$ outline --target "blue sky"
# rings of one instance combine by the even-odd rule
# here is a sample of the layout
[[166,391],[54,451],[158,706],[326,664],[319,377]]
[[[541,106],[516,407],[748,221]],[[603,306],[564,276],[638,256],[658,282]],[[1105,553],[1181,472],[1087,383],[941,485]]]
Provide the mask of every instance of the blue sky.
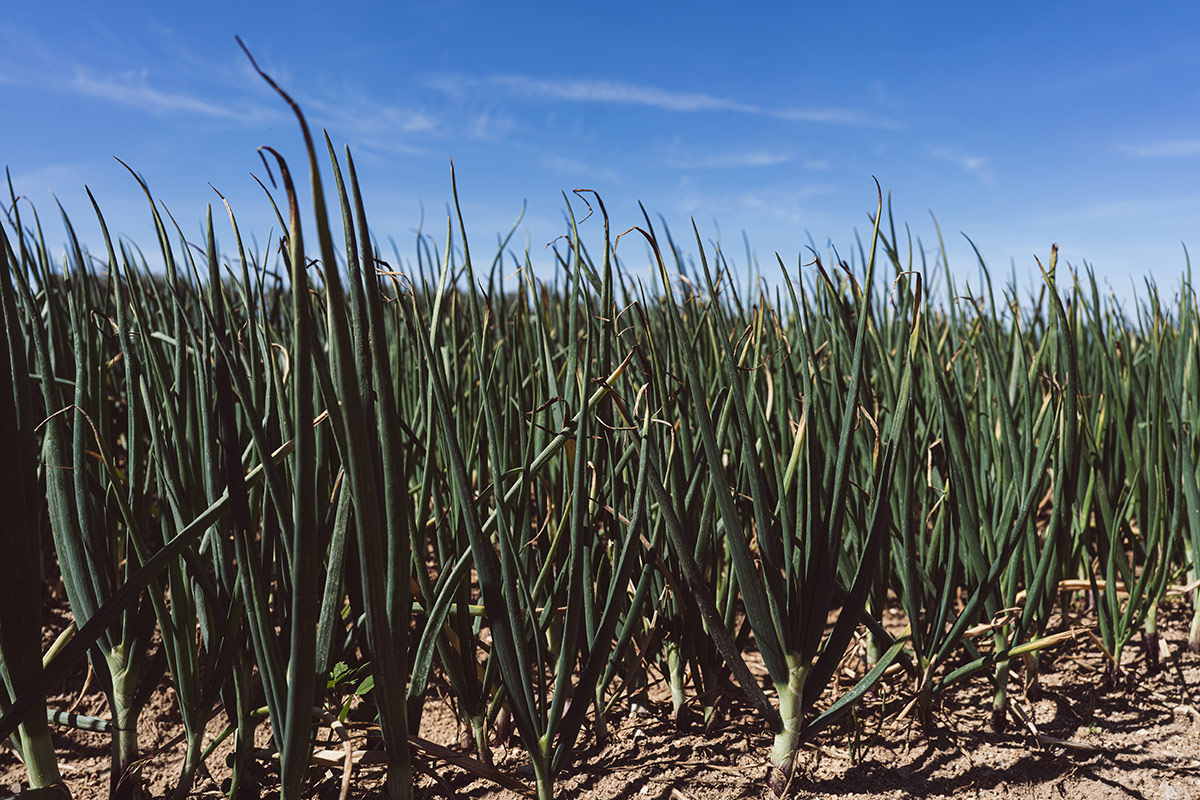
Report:
[[[153,251],[153,231],[141,192],[113,155],[133,166],[195,239],[214,185],[231,200],[242,229],[265,239],[274,217],[251,173],[266,177],[255,148],[272,144],[301,170],[299,133],[286,108],[251,71],[233,36],[241,35],[263,66],[302,104],[313,126],[352,146],[375,235],[394,236],[407,256],[423,207],[426,231],[443,239],[453,157],[473,252],[479,260],[529,203],[517,247],[527,233],[535,266],[552,263],[544,245],[563,232],[563,192],[585,187],[601,192],[617,232],[640,222],[639,199],[682,238],[694,216],[705,239],[720,237],[728,254],[743,264],[742,230],[770,275],[776,250],[793,266],[810,239],[848,251],[875,206],[873,175],[893,197],[896,216],[932,247],[936,240],[929,212],[941,223],[956,275],[976,275],[966,232],[996,271],[1029,280],[1054,241],[1069,264],[1091,263],[1121,297],[1148,275],[1173,292],[1185,267],[1181,241],[1200,252],[1200,47],[1200,11],[1188,3],[1093,4],[1081,15],[1079,3],[937,4],[734,4],[405,3],[342,3],[234,4],[10,3],[0,24],[0,154],[19,192],[34,200],[57,246],[53,190],[94,250],[99,240],[82,185],[91,186],[112,228]],[[623,258],[644,267],[642,251],[622,244]],[[602,231],[595,217],[582,231],[595,242]],[[217,232],[232,245],[220,215]]]

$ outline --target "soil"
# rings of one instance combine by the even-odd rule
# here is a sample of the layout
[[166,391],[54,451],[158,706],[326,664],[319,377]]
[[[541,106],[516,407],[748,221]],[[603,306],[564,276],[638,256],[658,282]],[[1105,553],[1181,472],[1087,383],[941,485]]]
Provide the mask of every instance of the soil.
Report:
[[[1005,733],[993,733],[990,724],[990,684],[981,676],[959,685],[935,706],[933,735],[924,733],[903,710],[912,695],[902,674],[884,681],[854,717],[824,734],[804,755],[791,789],[794,796],[871,800],[910,798],[1138,798],[1170,800],[1200,799],[1200,657],[1185,648],[1191,604],[1177,601],[1160,609],[1161,667],[1151,675],[1140,647],[1131,643],[1123,660],[1124,681],[1112,687],[1101,648],[1086,634],[1064,643],[1043,655],[1039,690],[1026,693],[1020,685],[1020,670],[1014,669],[1009,698],[1026,722],[1011,711]],[[695,711],[687,707],[678,728],[673,722],[666,691],[659,682],[639,707],[620,701],[609,720],[609,739],[601,746],[590,727],[581,735],[577,758],[556,781],[557,798],[659,798],[672,800],[773,797],[765,782],[771,736],[734,690],[724,698],[720,723],[707,732]],[[142,776],[151,797],[166,797],[176,781],[183,754],[182,744],[163,748],[182,730],[168,678],[163,680],[141,719]],[[52,731],[63,775],[77,800],[108,796],[108,736],[57,727]],[[522,796],[418,749],[417,797],[516,800]],[[435,690],[428,701],[420,732],[423,739],[461,752],[459,730],[450,701]],[[81,669],[50,700],[50,705],[100,717],[108,711],[102,695],[93,688],[83,691],[87,673]],[[351,798],[384,797],[382,766],[356,765],[349,784]],[[210,759],[211,776],[199,778],[189,798],[220,799],[227,742]],[[310,774],[310,795],[322,800],[338,798],[342,768],[314,765]],[[528,765],[515,738],[493,752],[499,771],[529,781]],[[0,748],[0,793],[18,790],[25,773],[7,741]],[[68,622],[61,609],[47,618],[48,640]],[[264,797],[278,795],[264,754]],[[340,749],[328,728],[321,730],[318,748]],[[258,729],[257,742],[266,751],[270,733],[266,723]],[[222,715],[208,729],[211,738],[225,725]],[[366,733],[352,730],[353,739],[361,746]]]

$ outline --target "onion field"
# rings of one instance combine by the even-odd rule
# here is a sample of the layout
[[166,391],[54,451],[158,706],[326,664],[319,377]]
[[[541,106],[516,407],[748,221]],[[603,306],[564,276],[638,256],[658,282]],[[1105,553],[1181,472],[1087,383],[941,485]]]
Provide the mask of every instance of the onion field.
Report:
[[[311,796],[317,756],[333,751],[341,795],[365,797],[361,775],[379,775],[372,792],[398,800],[424,791],[421,775],[464,773],[493,786],[547,800],[651,690],[663,691],[670,720],[702,737],[741,714],[769,732],[756,778],[765,796],[805,792],[807,755],[886,693],[914,739],[941,735],[943,700],[976,686],[990,699],[974,711],[995,732],[1027,729],[1012,693],[1036,693],[1044,660],[1069,642],[1103,657],[1098,681],[1111,693],[1162,669],[1159,612],[1170,605],[1190,618],[1189,647],[1200,649],[1200,321],[1190,273],[1168,291],[1150,282],[1124,305],[1047,246],[1034,286],[997,281],[978,263],[983,285],[967,284],[893,219],[884,193],[867,197],[873,228],[842,255],[794,252],[752,271],[702,236],[576,191],[550,273],[506,240],[482,252],[458,212],[407,252],[385,248],[362,200],[352,154],[312,135],[294,103],[309,161],[297,165],[264,148],[264,189],[279,218],[275,237],[258,251],[227,205],[208,208],[203,242],[190,240],[142,183],[159,238],[143,250],[111,236],[99,202],[91,220],[70,219],[65,254],[47,245],[36,212],[10,184],[0,236],[0,549],[9,573],[0,584],[0,727],[38,797],[72,797],[50,729],[77,727],[111,738],[110,796],[146,796],[138,718],[165,675],[178,710],[179,769],[168,778],[173,798],[206,788],[233,798]],[[105,716],[83,716],[47,702],[50,689],[88,662],[107,703]],[[422,725],[433,689],[451,701],[462,736],[448,744],[428,741]],[[48,583],[62,588],[73,624],[47,643],[42,630]]]

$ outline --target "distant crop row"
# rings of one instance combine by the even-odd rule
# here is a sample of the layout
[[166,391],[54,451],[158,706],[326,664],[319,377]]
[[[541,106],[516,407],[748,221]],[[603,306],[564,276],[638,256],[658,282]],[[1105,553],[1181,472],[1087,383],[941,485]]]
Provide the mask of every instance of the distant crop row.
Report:
[[[692,702],[708,719],[736,686],[773,732],[771,787],[784,793],[800,747],[851,710],[886,672],[906,674],[918,720],[930,731],[934,700],[971,675],[994,686],[993,725],[1004,726],[1009,670],[1036,682],[1040,652],[1070,635],[1072,591],[1094,594],[1097,636],[1117,681],[1124,648],[1141,632],[1153,668],[1158,604],[1200,574],[1200,324],[1189,277],[1169,303],[1151,282],[1129,311],[1100,294],[1092,274],[1067,273],[1051,252],[1035,291],[955,284],[952,273],[898,234],[880,200],[871,234],[848,263],[779,263],[777,280],[738,287],[720,249],[695,235],[692,257],[648,217],[617,238],[600,198],[581,193],[604,225],[598,248],[586,248],[573,217],[553,279],[536,281],[527,254],[517,291],[501,291],[506,240],[488,262],[473,261],[461,217],[449,220],[443,249],[419,236],[414,260],[377,252],[350,157],[327,151],[341,227],[327,218],[317,152],[305,126],[314,209],[304,225],[291,175],[280,157],[279,251],[248,252],[230,210],[231,255],[221,253],[210,209],[206,240],[193,246],[150,199],[164,269],[155,272],[129,243],[112,241],[96,205],[106,251],[93,259],[72,231],[61,267],[14,192],[0,247],[3,345],[0,349],[0,548],[7,570],[0,586],[0,736],[11,737],[35,787],[63,787],[47,721],[111,732],[113,795],[136,795],[137,718],[165,669],[175,689],[187,752],[177,794],[186,795],[211,751],[202,734],[217,715],[235,740],[229,796],[258,796],[251,770],[254,727],[269,719],[284,799],[302,795],[317,728],[354,711],[378,724],[393,798],[410,797],[426,694],[436,673],[450,686],[480,774],[517,788],[521,780],[491,765],[493,741],[514,733],[528,754],[539,798],[569,769],[585,722],[602,739],[615,704],[644,690],[651,667],[667,676],[675,712]],[[87,656],[107,696],[111,719],[72,718],[46,706],[46,691]],[[52,546],[76,626],[42,657],[43,563]],[[842,661],[863,635],[868,665],[827,703]],[[646,285],[616,258],[649,252],[654,278]],[[895,636],[880,625],[885,605],[899,604],[909,628]],[[774,690],[763,691],[743,657],[756,649]]]

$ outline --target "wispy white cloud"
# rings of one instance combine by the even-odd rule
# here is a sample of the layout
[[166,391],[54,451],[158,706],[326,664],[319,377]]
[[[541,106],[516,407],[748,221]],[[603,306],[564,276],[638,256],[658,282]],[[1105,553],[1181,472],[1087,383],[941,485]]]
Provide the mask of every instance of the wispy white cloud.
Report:
[[[63,52],[54,41],[0,22],[0,83],[48,92],[105,101],[156,115],[187,115],[254,124],[283,117],[284,111],[245,96],[244,87],[262,85],[262,80],[244,81],[236,87],[235,100],[211,100],[194,90],[180,91],[165,84],[163,76],[169,73],[176,86],[188,75],[204,74],[203,84],[217,96],[230,97],[228,82],[214,84],[212,78],[220,73],[215,64],[199,63],[182,47],[172,48],[169,66],[155,72],[143,67],[122,70],[113,66],[110,58],[103,69],[81,60],[81,52]],[[103,26],[92,24],[93,33],[106,44],[117,41],[117,37]]]
[[742,152],[715,153],[693,156],[689,155],[679,155],[667,159],[668,166],[679,169],[731,169],[775,166],[795,161],[795,157],[784,153],[756,150],[750,150]]
[[557,175],[583,178],[587,180],[599,180],[611,183],[619,182],[620,177],[612,168],[605,166],[598,167],[581,160],[561,155],[548,155],[542,157],[539,162],[542,167]]
[[489,84],[505,88],[515,94],[544,98],[583,102],[640,105],[672,111],[694,112],[699,111],[729,111],[758,113],[759,109],[750,105],[700,92],[674,92],[660,88],[600,80],[540,79],[516,75],[497,75],[486,79]]
[[820,108],[816,109],[785,109],[779,110],[761,109],[759,113],[782,120],[840,125],[855,127],[887,128],[891,129],[902,127],[896,121],[853,109],[835,108]]
[[515,123],[512,119],[501,114],[486,110],[476,114],[468,120],[463,132],[470,138],[482,141],[496,141],[502,138],[513,129]]
[[673,112],[727,112],[769,117],[789,121],[865,127],[899,128],[896,121],[854,109],[834,107],[826,108],[770,108],[704,92],[680,91],[619,81],[559,78],[549,79],[521,75],[505,74],[489,76],[481,79],[458,75],[443,75],[432,78],[427,84],[432,88],[460,96],[475,86],[482,85],[501,89],[515,96],[573,102],[640,106]]
[[242,117],[245,112],[213,104],[189,94],[168,92],[154,88],[149,83],[149,71],[145,69],[123,73],[117,76],[97,76],[78,66],[67,84],[69,89],[79,95],[116,102],[156,114],[179,112],[193,113],[217,118],[234,119]]
[[929,153],[932,157],[952,164],[961,170],[975,177],[987,185],[993,185],[995,177],[994,172],[989,158],[964,152],[955,148],[942,146],[930,147]]
[[783,152],[751,149],[743,151],[700,153],[676,152],[669,155],[664,164],[675,169],[698,170],[742,169],[779,166],[786,164],[797,164],[804,169],[812,171],[828,171],[831,165],[827,159],[810,158],[800,159],[795,155]]
[[491,142],[502,140],[514,127],[513,119],[492,110],[484,110],[473,113],[453,113],[386,101],[356,90],[337,93],[327,91],[300,99],[301,105],[311,111],[313,121],[340,137],[348,139],[353,147],[362,147],[376,152],[422,157],[444,157],[444,149],[433,144],[464,139]]
[[435,115],[422,110],[370,102],[369,99],[347,102],[344,98],[339,102],[313,97],[305,97],[302,105],[312,109],[313,113],[335,122],[339,132],[355,134],[370,138],[394,136],[398,133],[438,136],[442,131],[442,121]]
[[774,187],[759,191],[747,192],[734,197],[734,205],[751,216],[765,215],[789,223],[803,223],[812,217],[809,204],[812,200],[835,193],[836,188],[828,184],[815,183]]
[[673,198],[675,211],[703,220],[754,220],[758,224],[782,225],[802,229],[821,220],[812,207],[816,200],[836,195],[837,187],[826,183],[792,182],[767,186],[748,191],[734,193],[718,192],[702,188],[685,176],[678,182]]
[[434,156],[436,152],[424,145],[444,136],[444,121],[439,115],[423,109],[382,101],[356,89],[332,90],[327,88],[317,94],[302,97],[297,100],[306,111],[312,124],[327,130],[336,141],[347,141],[356,154],[363,153],[412,156],[423,158]]
[[39,194],[49,189],[80,186],[87,183],[87,176],[92,165],[82,162],[63,162],[44,166],[24,172],[13,174],[11,178],[15,191],[19,194],[24,193],[39,200],[45,195]]
[[1200,155],[1200,138],[1166,140],[1138,145],[1130,145],[1118,147],[1118,150],[1140,158],[1156,158],[1191,157]]

